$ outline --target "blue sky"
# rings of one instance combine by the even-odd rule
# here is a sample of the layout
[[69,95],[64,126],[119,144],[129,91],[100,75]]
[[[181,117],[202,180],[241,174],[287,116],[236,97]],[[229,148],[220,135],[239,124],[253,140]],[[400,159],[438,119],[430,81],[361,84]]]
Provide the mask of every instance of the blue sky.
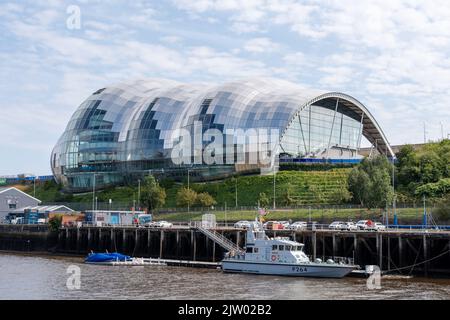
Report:
[[[437,140],[450,132],[450,107],[446,95],[450,88],[450,1],[290,1],[237,0],[109,1],[84,0],[80,1],[33,1],[0,2],[0,130],[0,175],[23,173],[50,174],[49,155],[71,115],[82,101],[97,89],[122,80],[150,77],[164,77],[187,82],[220,82],[244,77],[267,76],[289,80],[307,87],[344,92],[363,102],[377,119],[392,144],[423,142],[423,123],[426,123],[427,138]],[[72,12],[70,5],[80,8],[80,29],[68,28]]]

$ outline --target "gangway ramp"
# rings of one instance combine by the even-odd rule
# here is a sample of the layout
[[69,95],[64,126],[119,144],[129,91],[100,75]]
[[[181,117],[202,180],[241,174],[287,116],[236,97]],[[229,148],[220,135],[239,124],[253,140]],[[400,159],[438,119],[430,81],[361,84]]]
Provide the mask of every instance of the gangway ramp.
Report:
[[224,249],[229,252],[239,252],[244,250],[241,248],[236,244],[228,239],[220,233],[214,230],[206,228],[202,226],[197,226],[196,229],[203,234],[208,238]]

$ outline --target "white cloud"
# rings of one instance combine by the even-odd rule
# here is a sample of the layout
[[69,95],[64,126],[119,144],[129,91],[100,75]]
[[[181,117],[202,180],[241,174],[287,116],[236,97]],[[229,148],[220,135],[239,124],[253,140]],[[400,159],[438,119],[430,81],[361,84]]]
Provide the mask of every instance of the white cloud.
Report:
[[254,53],[268,53],[272,52],[277,51],[280,49],[280,45],[274,42],[270,39],[261,37],[262,38],[255,38],[251,39],[245,43],[244,48],[246,51]]
[[10,139],[1,146],[16,144],[37,152],[33,144],[34,132],[21,129],[38,127],[39,148],[51,147],[77,105],[93,91],[110,83],[140,77],[166,77],[184,81],[221,82],[241,77],[258,76],[277,76],[306,86],[348,93],[365,103],[378,120],[393,143],[422,141],[422,122],[426,121],[430,137],[440,137],[440,120],[448,131],[450,115],[446,94],[450,86],[450,3],[442,0],[421,2],[380,0],[319,2],[312,0],[299,1],[289,0],[201,0],[197,1],[175,0],[173,5],[157,2],[116,0],[106,5],[101,1],[77,1],[82,10],[82,29],[72,31],[65,28],[66,6],[63,2],[38,0],[30,3],[0,3],[0,28],[3,33],[0,48],[0,72],[9,76],[0,78],[0,94],[5,98],[0,104],[0,118]]

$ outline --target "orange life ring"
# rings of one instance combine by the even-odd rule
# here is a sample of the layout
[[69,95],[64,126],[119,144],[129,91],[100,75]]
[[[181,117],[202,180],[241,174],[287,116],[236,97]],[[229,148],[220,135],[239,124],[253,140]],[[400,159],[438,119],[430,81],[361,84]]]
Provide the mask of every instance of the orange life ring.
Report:
[[275,261],[277,259],[276,255],[272,255],[271,259],[273,260],[271,261]]

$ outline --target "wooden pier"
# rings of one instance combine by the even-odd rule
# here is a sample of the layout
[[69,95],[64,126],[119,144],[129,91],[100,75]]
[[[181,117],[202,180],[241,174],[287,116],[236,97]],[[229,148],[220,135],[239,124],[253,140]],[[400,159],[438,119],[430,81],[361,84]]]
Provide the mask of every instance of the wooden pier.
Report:
[[[34,230],[31,226],[26,227],[0,225],[0,250],[37,251],[47,250],[56,253],[84,255],[91,251],[97,252],[116,251],[136,257],[154,258],[183,261],[219,263],[227,251],[196,228],[184,226],[164,229],[128,227],[119,226],[113,227],[79,227],[61,228],[57,234],[51,234],[42,228]],[[450,276],[450,232],[439,230],[390,230],[381,232],[318,230],[293,231],[289,230],[267,231],[268,236],[284,236],[305,244],[305,251],[312,259],[319,258],[347,257],[354,258],[355,263],[362,266],[369,265],[378,265],[385,272],[405,275]],[[232,228],[220,228],[214,230],[240,248],[245,247],[245,230]]]

